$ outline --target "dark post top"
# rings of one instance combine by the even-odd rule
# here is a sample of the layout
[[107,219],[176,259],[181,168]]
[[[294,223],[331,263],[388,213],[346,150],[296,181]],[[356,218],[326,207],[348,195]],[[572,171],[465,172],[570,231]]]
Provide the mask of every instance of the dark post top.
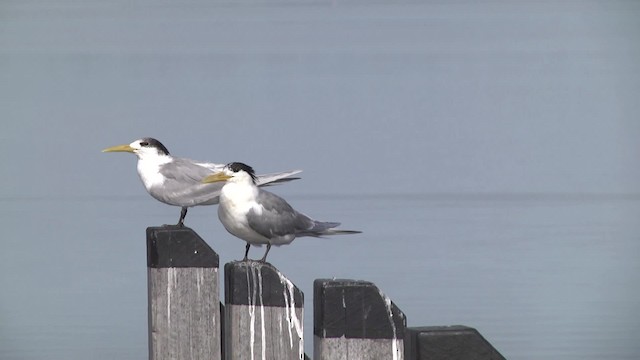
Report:
[[314,284],[314,334],[322,338],[335,338],[340,337],[364,339],[403,339],[406,325],[406,318],[402,311],[391,301],[387,302],[384,296],[375,284],[365,281],[338,279],[315,279]]
[[405,358],[409,359],[424,360],[428,359],[433,360],[464,359],[491,360],[506,360],[476,329],[466,326],[456,325],[454,326],[440,326],[416,327],[406,328],[407,334],[405,341]]
[[217,268],[219,265],[219,256],[200,236],[191,229],[187,227],[167,226],[160,227],[149,227],[146,229],[147,241],[147,267],[152,268],[197,267],[210,268]]
[[303,307],[303,292],[281,273],[272,264],[263,262],[248,260],[250,261],[234,261],[225,264],[225,303],[233,305],[258,305],[278,307],[292,306],[291,302],[293,301],[293,306],[299,308]]

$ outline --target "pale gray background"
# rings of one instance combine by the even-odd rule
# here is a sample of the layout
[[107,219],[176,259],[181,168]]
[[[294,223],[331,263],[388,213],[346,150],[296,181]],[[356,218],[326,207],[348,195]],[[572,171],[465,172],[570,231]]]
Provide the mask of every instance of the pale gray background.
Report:
[[[333,276],[373,280],[406,312],[411,326],[461,324],[477,327],[508,359],[637,358],[640,302],[640,225],[640,148],[640,3],[629,1],[420,2],[362,1],[0,1],[0,155],[3,167],[0,195],[2,235],[0,262],[0,359],[146,358],[146,287],[144,227],[177,221],[178,211],[148,198],[136,176],[133,155],[100,153],[100,149],[146,136],[158,137],[175,155],[218,162],[244,161],[260,172],[304,168],[302,181],[272,189],[308,215],[365,231],[363,236],[327,240],[299,239],[292,246],[274,249],[269,258],[307,293],[307,350],[311,343],[312,279]],[[221,254],[221,262],[241,258],[244,245],[218,225],[214,207],[191,210],[187,222]]]

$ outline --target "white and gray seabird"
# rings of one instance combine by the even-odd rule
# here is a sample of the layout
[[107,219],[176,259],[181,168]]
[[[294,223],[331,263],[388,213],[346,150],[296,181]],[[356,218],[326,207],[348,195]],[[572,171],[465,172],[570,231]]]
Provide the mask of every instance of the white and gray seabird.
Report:
[[264,262],[272,245],[278,246],[291,243],[296,237],[308,236],[319,237],[326,235],[351,234],[361,233],[359,231],[341,230],[333,229],[341,224],[337,222],[321,222],[314,220],[292,208],[284,199],[270,192],[258,188],[258,178],[251,167],[242,163],[235,162],[226,165],[222,171],[206,177],[202,182],[211,183],[226,181],[221,191],[218,212],[218,216],[225,229],[233,235],[247,242],[244,259],[247,260],[250,245],[260,246],[266,243],[267,249],[260,261]]
[[[127,145],[120,145],[107,148],[102,152],[130,152],[138,156],[137,171],[147,192],[156,199],[167,204],[181,207],[181,214],[177,226],[182,226],[189,207],[201,205],[213,205],[218,203],[220,192],[224,184],[220,183],[214,184],[206,184],[202,182],[203,178],[214,173],[222,171],[225,165],[191,160],[184,158],[173,157],[162,143],[152,138],[141,138]],[[298,179],[291,176],[301,172],[301,170],[282,172],[256,176],[257,185],[263,186]]]

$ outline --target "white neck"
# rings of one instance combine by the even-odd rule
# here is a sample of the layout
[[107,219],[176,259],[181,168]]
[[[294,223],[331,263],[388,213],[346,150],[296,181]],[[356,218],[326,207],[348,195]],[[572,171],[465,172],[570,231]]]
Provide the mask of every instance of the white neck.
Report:
[[255,199],[258,193],[258,188],[252,182],[240,181],[233,181],[234,179],[230,180],[223,187],[221,191],[220,202],[224,202],[229,205],[236,207],[252,206],[251,204],[255,203]]
[[147,153],[139,157],[137,165],[137,171],[146,189],[148,190],[152,187],[162,185],[164,182],[164,178],[159,172],[161,166],[171,161],[173,159],[168,155],[164,155]]

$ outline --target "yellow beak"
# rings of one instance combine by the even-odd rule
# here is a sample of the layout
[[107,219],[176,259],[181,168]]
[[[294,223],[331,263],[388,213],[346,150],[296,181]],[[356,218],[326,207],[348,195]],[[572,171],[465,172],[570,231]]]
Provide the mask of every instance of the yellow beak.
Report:
[[117,145],[119,146],[115,146],[104,149],[102,152],[128,152],[133,153],[134,151],[134,149],[129,145]]
[[222,172],[218,172],[218,173],[213,174],[206,177],[200,182],[205,183],[211,183],[216,182],[225,181],[233,177],[226,174]]

